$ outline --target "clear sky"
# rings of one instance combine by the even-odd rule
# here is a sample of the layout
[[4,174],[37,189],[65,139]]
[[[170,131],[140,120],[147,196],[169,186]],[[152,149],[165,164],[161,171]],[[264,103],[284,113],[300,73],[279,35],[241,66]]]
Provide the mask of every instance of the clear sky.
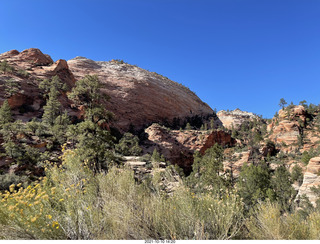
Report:
[[113,59],[122,59],[127,62],[161,74],[190,88],[205,102],[217,110],[238,108],[259,114],[270,119],[279,108],[278,104],[281,97],[285,98],[288,103],[292,101],[296,104],[305,99],[308,103],[320,104],[320,0],[162,0],[57,0],[53,1],[33,0],[0,0],[0,53],[14,49],[21,51],[28,48],[35,47],[50,55],[54,59],[70,59],[80,55],[98,61],[107,61]]

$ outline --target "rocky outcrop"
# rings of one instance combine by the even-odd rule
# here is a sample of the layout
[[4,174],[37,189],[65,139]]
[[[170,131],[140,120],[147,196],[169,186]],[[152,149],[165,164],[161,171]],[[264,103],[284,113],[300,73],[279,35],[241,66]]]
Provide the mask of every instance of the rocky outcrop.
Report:
[[92,75],[97,74],[100,80],[104,85],[103,91],[111,97],[110,102],[105,104],[106,108],[115,114],[116,118],[116,126],[121,130],[126,130],[133,124],[136,130],[156,122],[166,122],[170,124],[177,123],[182,123],[186,118],[195,116],[206,117],[213,114],[213,110],[206,104],[199,99],[192,91],[180,84],[172,81],[158,74],[140,68],[136,66],[115,61],[105,62],[95,61],[81,57],[78,57],[68,61],[68,66],[77,79],[81,79],[88,74]]
[[[19,53],[16,49],[2,54],[0,54],[0,61],[6,60],[10,66],[14,68],[14,71],[0,75],[0,106],[6,98],[7,99],[16,119],[20,119],[25,122],[35,117],[40,117],[44,110],[42,109],[46,102],[41,91],[38,86],[40,81],[44,79],[50,79],[54,76],[58,75],[62,82],[66,83],[70,90],[75,83],[75,79],[65,60],[59,60],[54,63],[49,55],[44,54],[38,49],[32,48],[23,51]],[[68,111],[70,115],[76,116],[80,112],[76,109],[71,109],[71,100],[70,102],[65,94],[61,93],[59,99],[64,109]],[[5,92],[6,84],[8,80],[14,80],[18,86],[18,92],[9,96]]]
[[[267,129],[270,134],[269,138],[276,143],[281,143],[287,145],[291,145],[295,146],[298,142],[298,137],[301,136],[301,133],[306,121],[306,112],[304,107],[300,105],[291,107],[279,110],[277,118],[273,118],[272,122],[267,126]],[[287,149],[290,150],[292,149]]]
[[25,69],[29,69],[38,66],[47,66],[53,63],[53,61],[49,55],[44,54],[38,49],[34,48],[30,48],[23,51],[19,53],[17,50],[13,50],[0,54],[0,60],[6,60],[10,63],[18,66],[21,68]]
[[164,127],[157,124],[153,124],[145,130],[147,137],[147,141],[143,144],[144,149],[144,153],[148,153],[152,154],[153,150],[156,149],[169,161],[173,164],[176,164],[182,168],[186,174],[190,173],[192,169],[193,157],[195,151],[199,151],[200,153],[204,154],[207,149],[211,147],[216,143],[226,147],[235,145],[235,141],[230,134],[221,130],[211,131],[183,130],[170,130]]
[[305,174],[304,172],[304,177],[303,182],[299,190],[297,197],[301,196],[305,194],[314,205],[317,198],[316,195],[312,192],[311,187],[316,187],[320,185],[320,157],[313,157],[315,158],[311,158],[308,165]]
[[297,105],[292,108],[287,108],[279,110],[278,115],[279,119],[281,120],[285,120],[287,119],[292,120],[296,120],[301,119],[304,123],[306,120],[306,112],[305,108],[301,105]]
[[283,120],[278,123],[278,125],[274,126],[273,131],[273,132],[270,137],[270,139],[277,143],[285,143],[286,145],[290,145],[294,144],[298,142],[298,136],[300,135],[300,131],[298,122],[296,121]]
[[224,147],[234,146],[236,143],[235,139],[231,137],[231,135],[222,130],[214,130],[207,135],[209,136],[204,136],[204,142],[206,142],[202,145],[201,146],[200,150],[199,150],[201,154],[204,154],[207,149],[211,147],[216,143]]
[[225,128],[232,129],[233,126],[235,129],[239,128],[241,124],[245,121],[251,120],[255,118],[257,118],[259,117],[250,112],[242,111],[240,109],[236,109],[232,111],[228,111],[222,110],[217,113],[218,118],[219,118]]

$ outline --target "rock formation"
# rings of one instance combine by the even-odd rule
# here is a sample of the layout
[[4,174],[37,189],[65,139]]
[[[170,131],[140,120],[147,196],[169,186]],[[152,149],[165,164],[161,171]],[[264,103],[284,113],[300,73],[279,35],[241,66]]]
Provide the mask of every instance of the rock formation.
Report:
[[92,75],[97,74],[99,78],[103,83],[105,87],[103,91],[111,97],[110,102],[106,105],[107,109],[113,112],[116,116],[116,123],[117,127],[123,130],[127,130],[131,124],[137,129],[147,126],[154,122],[167,122],[172,125],[174,121],[181,122],[186,118],[195,116],[204,117],[212,115],[213,111],[210,107],[199,99],[192,91],[180,84],[172,81],[156,73],[147,71],[136,66],[116,61],[104,62],[95,61],[81,57],[77,57],[67,62],[70,69],[77,79],[81,79],[88,74]]
[[144,153],[148,153],[152,154],[153,150],[155,149],[162,154],[168,160],[173,164],[176,164],[182,168],[187,174],[191,172],[192,168],[193,159],[193,155],[195,151],[199,151],[200,153],[204,154],[207,149],[211,147],[216,143],[217,143],[223,146],[234,146],[236,142],[231,136],[230,134],[222,130],[207,131],[189,130],[170,130],[164,127],[157,124],[153,124],[144,131],[147,133],[147,140],[144,144]]
[[320,184],[320,157],[313,157],[315,158],[311,158],[309,162],[305,174],[304,172],[304,177],[303,182],[299,190],[297,197],[305,194],[314,205],[317,198],[317,197],[310,188],[314,187],[318,187]]
[[233,125],[234,129],[239,128],[239,127],[244,121],[251,120],[255,118],[258,118],[258,116],[250,112],[242,111],[240,109],[236,109],[232,111],[228,111],[222,110],[217,113],[218,118],[219,118],[225,128],[231,129]]
[[[105,104],[108,110],[115,114],[116,120],[113,125],[122,131],[125,131],[132,127],[136,129],[140,129],[154,122],[182,125],[187,119],[196,117],[200,119],[204,119],[214,115],[213,110],[206,104],[199,99],[192,91],[180,84],[172,81],[156,73],[147,71],[136,66],[116,61],[104,62],[98,62],[88,59],[82,57],[78,57],[69,61],[61,60],[54,62],[49,55],[43,53],[38,49],[32,48],[20,52],[13,50],[0,54],[0,62],[6,60],[16,71],[12,73],[0,74],[0,84],[3,88],[7,80],[14,79],[19,85],[19,92],[10,97],[6,97],[4,93],[4,89],[0,89],[0,106],[5,99],[9,99],[9,104],[14,111],[17,118],[27,121],[33,117],[41,117],[45,102],[38,87],[39,80],[48,79],[56,75],[71,89],[77,80],[82,78],[88,74],[92,75],[97,74],[105,86],[103,91],[111,97],[110,102]],[[62,94],[59,99],[65,109],[70,115],[81,116],[81,111],[71,107],[71,101],[68,100],[66,94]],[[21,113],[21,106],[27,107],[27,112]],[[19,75],[17,71],[24,71],[23,75]]]

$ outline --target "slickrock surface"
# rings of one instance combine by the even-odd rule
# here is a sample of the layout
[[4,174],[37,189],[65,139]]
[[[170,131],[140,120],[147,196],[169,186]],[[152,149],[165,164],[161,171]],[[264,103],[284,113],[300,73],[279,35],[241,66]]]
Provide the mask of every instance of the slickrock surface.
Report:
[[224,110],[219,111],[217,114],[218,118],[220,119],[223,124],[223,126],[231,130],[232,126],[235,128],[239,128],[239,127],[243,122],[247,120],[252,120],[253,118],[257,118],[259,117],[250,112],[242,111],[239,109],[235,109],[235,110],[228,112]]
[[137,128],[141,128],[154,122],[161,122],[165,121],[172,122],[174,118],[181,118],[182,120],[187,117],[200,116],[207,116],[213,114],[213,110],[208,105],[203,102],[191,91],[187,88],[181,85],[153,72],[150,72],[135,66],[124,63],[122,64],[116,61],[104,62],[95,61],[81,57],[77,57],[68,61],[68,66],[77,79],[82,79],[86,74],[94,75],[96,73],[105,86],[104,92],[111,97],[110,101],[106,105],[108,110],[112,111],[116,116],[116,124],[120,129],[125,130],[132,124]]

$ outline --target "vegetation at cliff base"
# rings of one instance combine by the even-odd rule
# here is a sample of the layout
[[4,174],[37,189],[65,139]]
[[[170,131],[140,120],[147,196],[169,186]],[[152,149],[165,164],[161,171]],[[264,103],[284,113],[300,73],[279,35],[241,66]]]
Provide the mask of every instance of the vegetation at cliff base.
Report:
[[[38,82],[43,104],[40,116],[23,121],[17,119],[17,113],[10,108],[9,99],[20,89],[15,80],[10,80],[5,87],[6,97],[0,108],[0,160],[5,163],[0,172],[0,239],[59,239],[76,240],[117,239],[200,240],[217,239],[221,240],[254,239],[320,239],[320,189],[314,186],[311,190],[316,198],[312,204],[306,195],[299,195],[297,190],[303,183],[305,170],[311,159],[320,154],[319,146],[315,143],[308,147],[304,147],[308,142],[308,133],[319,134],[319,108],[302,101],[305,119],[292,113],[296,106],[281,99],[279,104],[282,108],[277,117],[269,121],[257,116],[244,121],[237,127],[219,128],[231,140],[237,141],[236,145],[221,142],[201,142],[209,148],[191,153],[192,172],[185,175],[182,169],[166,160],[169,152],[161,151],[161,146],[148,147],[146,136],[131,128],[130,132],[116,133],[109,127],[117,119],[102,104],[110,99],[102,91],[102,84],[97,75],[88,75],[76,82],[72,89],[67,87],[57,75]],[[214,117],[196,117],[183,122],[185,130],[161,127],[170,136],[170,132],[209,138],[216,128]],[[291,145],[272,137],[272,129],[284,121],[295,124],[299,135]],[[64,99],[69,99],[81,112],[80,116],[70,116],[73,106],[63,106],[62,95],[66,93]],[[7,64],[2,62],[0,68],[3,73],[13,72]],[[125,164],[126,160],[132,160],[133,167]],[[139,164],[144,166],[139,172]],[[169,147],[170,154],[175,150]]]

